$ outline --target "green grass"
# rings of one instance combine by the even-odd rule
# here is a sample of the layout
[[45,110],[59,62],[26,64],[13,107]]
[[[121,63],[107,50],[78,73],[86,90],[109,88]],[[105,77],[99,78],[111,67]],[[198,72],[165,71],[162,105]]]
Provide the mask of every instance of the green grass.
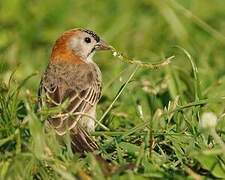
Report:
[[[81,1],[70,0],[40,1],[12,0],[8,1],[0,1],[0,179],[67,179],[82,178],[105,179],[101,167],[90,152],[84,159],[72,153],[68,142],[66,147],[59,143],[53,132],[44,132],[43,122],[45,115],[41,116],[35,112],[36,94],[41,74],[47,65],[53,43],[62,32],[68,29],[76,27],[85,27],[95,31],[114,47],[128,56],[150,63],[155,63],[169,56],[176,55],[171,64],[158,70],[152,70],[139,67],[136,72],[136,66],[122,62],[108,52],[96,54],[95,59],[102,71],[104,83],[103,94],[98,106],[98,118],[104,126],[97,126],[96,131],[93,135],[100,146],[99,153],[118,167],[122,167],[128,164],[135,164],[135,168],[126,170],[120,169],[109,175],[109,179],[206,179],[225,178],[225,155],[224,151],[225,131],[225,121],[224,117],[225,109],[225,21],[225,8],[223,0],[165,0],[161,1],[147,0],[119,0],[99,1],[95,0]],[[199,122],[204,112],[212,112],[220,119],[216,127],[205,130],[200,127]]]

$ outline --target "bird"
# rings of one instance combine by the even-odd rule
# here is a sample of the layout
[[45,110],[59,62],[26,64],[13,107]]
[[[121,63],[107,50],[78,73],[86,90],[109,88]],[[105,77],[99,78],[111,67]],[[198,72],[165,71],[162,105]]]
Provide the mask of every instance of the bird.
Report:
[[90,135],[91,132],[95,131],[96,109],[97,104],[101,96],[102,90],[102,77],[101,72],[97,64],[94,62],[93,57],[96,51],[105,50],[110,50],[110,46],[93,31],[83,28],[74,28],[66,31],[58,38],[53,46],[50,58],[47,67],[43,73],[38,90],[38,105],[40,110],[44,107],[50,108],[59,107],[66,103],[66,107],[61,111],[47,117],[46,126],[53,128],[58,136],[63,136],[68,133],[70,135],[72,151],[80,153],[92,152],[99,148],[97,144]]

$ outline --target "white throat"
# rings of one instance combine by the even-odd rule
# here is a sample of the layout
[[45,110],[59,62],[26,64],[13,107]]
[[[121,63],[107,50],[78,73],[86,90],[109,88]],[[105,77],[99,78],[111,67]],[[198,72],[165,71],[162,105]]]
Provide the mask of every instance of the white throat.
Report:
[[93,57],[95,53],[95,51],[94,51],[90,54],[89,55],[86,60],[88,62],[93,62]]

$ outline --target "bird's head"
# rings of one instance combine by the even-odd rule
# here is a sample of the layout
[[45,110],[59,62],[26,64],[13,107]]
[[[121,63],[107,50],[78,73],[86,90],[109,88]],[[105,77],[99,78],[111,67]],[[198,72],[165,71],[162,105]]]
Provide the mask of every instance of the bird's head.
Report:
[[85,29],[73,29],[65,32],[64,32],[62,36],[57,39],[53,48],[51,58],[52,61],[68,61],[72,63],[76,63],[80,62],[81,63],[87,61],[91,61],[93,56],[96,51],[101,50],[108,50],[110,49],[109,45],[100,38],[95,32]]

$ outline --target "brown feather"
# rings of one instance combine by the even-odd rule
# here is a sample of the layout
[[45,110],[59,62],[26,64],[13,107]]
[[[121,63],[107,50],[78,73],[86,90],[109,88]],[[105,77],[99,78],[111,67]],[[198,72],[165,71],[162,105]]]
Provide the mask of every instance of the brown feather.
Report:
[[69,129],[71,136],[73,149],[79,151],[92,151],[97,148],[96,143],[91,139],[86,131],[89,129],[85,129],[79,125],[78,121],[82,121],[82,115],[75,115],[71,117],[65,116],[64,114],[69,112],[72,113],[87,113],[90,109],[94,107],[98,101],[101,93],[101,76],[98,69],[96,70],[97,66],[94,64],[85,64],[87,63],[79,64],[72,64],[59,61],[55,61],[50,63],[44,74],[42,78],[42,88],[44,91],[45,99],[47,106],[52,107],[61,104],[68,99],[69,100],[69,104],[65,111],[61,112],[61,118],[59,113],[55,115],[58,117],[52,117],[52,116],[48,118],[49,123],[56,131],[60,135],[64,135]]
[[51,56],[50,61],[53,62],[61,60],[59,61],[64,61],[68,62],[72,64],[79,64],[84,63],[80,58],[80,57],[73,52],[69,47],[68,49],[68,43],[71,37],[75,35],[77,34],[75,33],[79,33],[79,29],[74,29],[64,32],[62,36],[57,39],[53,47]]
[[87,151],[91,152],[95,150],[97,150],[98,146],[97,145],[89,136],[82,128],[79,127],[81,126],[76,126],[76,127],[72,129],[70,134],[72,142],[72,150],[75,152],[83,153],[84,151],[88,152]]

